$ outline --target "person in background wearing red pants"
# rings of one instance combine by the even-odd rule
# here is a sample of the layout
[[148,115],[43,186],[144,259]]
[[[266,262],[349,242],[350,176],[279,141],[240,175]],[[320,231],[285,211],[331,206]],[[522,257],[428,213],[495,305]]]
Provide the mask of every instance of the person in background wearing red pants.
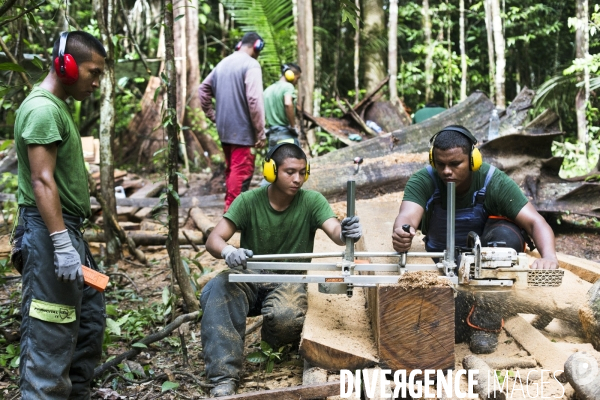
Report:
[[[215,123],[222,145],[226,161],[225,178],[226,182],[225,213],[236,197],[243,191],[247,191],[254,172],[255,156],[252,152],[252,147],[263,148],[266,144],[263,96],[262,72],[257,59],[264,46],[264,41],[256,32],[245,33],[241,41],[236,46],[236,51],[221,61],[205,79],[199,87],[199,95],[202,108],[208,118]],[[216,113],[212,101],[213,97],[216,101]]]

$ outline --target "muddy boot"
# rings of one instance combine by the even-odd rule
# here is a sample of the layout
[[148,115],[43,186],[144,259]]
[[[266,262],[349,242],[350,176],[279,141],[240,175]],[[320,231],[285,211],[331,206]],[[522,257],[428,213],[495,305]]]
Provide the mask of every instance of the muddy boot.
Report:
[[222,397],[235,395],[237,390],[237,386],[235,382],[231,381],[227,381],[218,384],[210,390],[210,397],[214,398],[217,397]]
[[498,341],[498,333],[489,332],[481,331],[475,331],[472,335],[469,343],[469,347],[472,353],[477,354],[488,354],[492,353],[497,349]]

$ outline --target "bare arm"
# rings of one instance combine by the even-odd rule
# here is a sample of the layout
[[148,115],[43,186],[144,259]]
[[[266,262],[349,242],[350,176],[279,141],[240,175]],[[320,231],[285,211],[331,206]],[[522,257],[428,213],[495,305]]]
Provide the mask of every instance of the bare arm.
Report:
[[293,99],[292,95],[288,94],[284,94],[284,105],[285,113],[289,123],[289,126],[294,127],[295,127],[295,117]]
[[229,220],[223,217],[218,223],[209,236],[206,242],[206,248],[209,252],[212,255],[216,258],[222,258],[221,254],[223,249],[229,244],[225,243],[233,236],[237,229],[234,223]]
[[555,250],[555,239],[554,234],[551,228],[542,216],[535,209],[531,203],[527,203],[520,211],[514,221],[526,231],[533,240],[543,258],[535,260],[531,267],[533,269],[554,269],[558,268],[558,262]]
[[204,80],[199,87],[198,92],[202,108],[206,116],[213,122],[215,122],[215,112],[212,101],[214,94],[212,88],[212,82],[213,72],[211,72]]
[[[399,212],[394,223],[392,238],[392,244],[394,249],[398,252],[407,252],[411,247],[413,238],[416,233],[416,228],[421,222],[424,211],[423,207],[416,203],[408,201],[402,201]],[[405,232],[401,227],[406,224],[410,225],[410,232]]]
[[345,245],[345,241],[341,240],[341,225],[337,218],[329,218],[322,224],[321,228],[333,242],[339,245]]
[[46,145],[28,145],[28,157],[30,165],[32,185],[37,207],[46,226],[50,233],[66,230],[63,218],[58,189],[54,177],[57,155],[57,145],[53,143]]

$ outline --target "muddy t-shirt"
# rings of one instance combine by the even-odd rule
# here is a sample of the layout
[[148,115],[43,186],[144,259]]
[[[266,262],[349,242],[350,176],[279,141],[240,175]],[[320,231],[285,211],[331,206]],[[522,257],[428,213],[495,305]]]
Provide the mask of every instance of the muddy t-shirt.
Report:
[[19,206],[37,207],[32,186],[30,165],[27,146],[34,144],[45,144],[57,143],[57,155],[54,176],[58,189],[62,211],[75,216],[86,217],[91,216],[90,199],[87,176],[83,154],[81,138],[65,102],[43,88],[35,87],[23,102],[17,112],[15,124],[15,139],[18,161],[18,202]]
[[266,254],[306,253],[313,251],[315,232],[326,220],[337,217],[322,194],[314,191],[300,189],[289,207],[283,211],[276,211],[270,204],[267,193],[268,186],[256,189],[241,193],[233,202],[224,217],[230,220],[241,232],[240,246],[253,251],[255,255]]
[[[502,216],[514,220],[518,214],[528,201],[518,185],[502,171],[496,169],[487,187],[484,207],[489,215]],[[404,193],[403,201],[409,201],[419,204],[425,209],[427,202],[435,192],[435,185],[425,167],[413,174],[407,183]],[[468,192],[460,196],[456,196],[455,209],[467,208],[473,206],[473,193],[483,187],[490,165],[484,162],[480,169],[474,172],[470,188]],[[434,169],[434,175],[437,182],[437,186],[440,190],[442,208],[446,210],[446,200],[447,192],[446,187]],[[424,235],[429,231],[429,222],[433,209],[431,205],[428,211],[424,213],[421,223],[421,229]]]

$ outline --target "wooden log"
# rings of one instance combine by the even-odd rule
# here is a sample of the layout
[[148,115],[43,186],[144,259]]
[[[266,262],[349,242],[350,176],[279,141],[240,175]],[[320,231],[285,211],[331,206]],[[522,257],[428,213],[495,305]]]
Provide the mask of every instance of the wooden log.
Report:
[[476,392],[480,397],[480,399],[487,400],[506,400],[506,394],[500,390],[496,390],[492,376],[494,373],[488,365],[479,357],[473,355],[469,355],[464,358],[462,363],[464,368],[468,370],[478,370],[479,372],[477,376],[477,383],[474,388]]
[[199,207],[194,207],[190,209],[190,216],[198,228],[204,233],[205,237],[208,237],[214,228],[216,224],[209,218],[206,215]]
[[[128,231],[126,235],[132,239],[136,245],[152,246],[153,245],[165,245],[167,240],[167,235],[151,231]],[[104,231],[94,231],[86,230],[83,237],[89,242],[104,242]],[[195,244],[203,244],[205,240],[204,233],[197,231],[186,230],[186,233],[190,239]],[[179,240],[181,244],[190,244],[181,229],[179,236]]]
[[252,400],[298,400],[317,399],[325,397],[340,395],[340,381],[333,381],[335,382],[330,382],[304,386],[305,385],[286,388],[255,392],[249,392],[231,396],[224,396],[219,399],[226,400],[250,399]]
[[372,313],[372,321],[380,362],[393,370],[403,369],[409,372],[415,369],[452,369],[454,365],[454,298],[452,288],[435,286],[424,288],[417,288],[407,290],[396,285],[379,285],[375,290],[374,309]]
[[[148,183],[134,193],[129,197],[130,199],[147,198],[153,197],[159,193],[165,186],[165,182],[163,181],[152,183]],[[117,206],[117,214],[121,215],[125,215],[130,219],[139,209],[139,207],[133,206]]]
[[498,356],[480,356],[479,358],[483,360],[487,365],[493,369],[498,370],[510,369],[517,368],[536,368],[537,364],[535,358],[531,357],[520,357]]
[[[362,288],[356,288],[352,298],[342,295],[333,295],[320,293],[316,284],[308,284],[308,307],[301,337],[299,352],[311,365],[329,370],[354,369],[367,368],[376,364],[378,360],[372,332],[369,324],[369,320],[365,307],[365,298]],[[314,252],[339,251],[341,248],[333,243],[321,229],[316,232]],[[339,261],[339,259],[321,259],[314,259],[318,262]]]
[[558,347],[520,316],[517,315],[505,321],[504,329],[528,352],[541,364],[543,368],[551,371],[551,374],[557,371],[562,372],[564,364],[568,357],[566,353],[562,352]]

